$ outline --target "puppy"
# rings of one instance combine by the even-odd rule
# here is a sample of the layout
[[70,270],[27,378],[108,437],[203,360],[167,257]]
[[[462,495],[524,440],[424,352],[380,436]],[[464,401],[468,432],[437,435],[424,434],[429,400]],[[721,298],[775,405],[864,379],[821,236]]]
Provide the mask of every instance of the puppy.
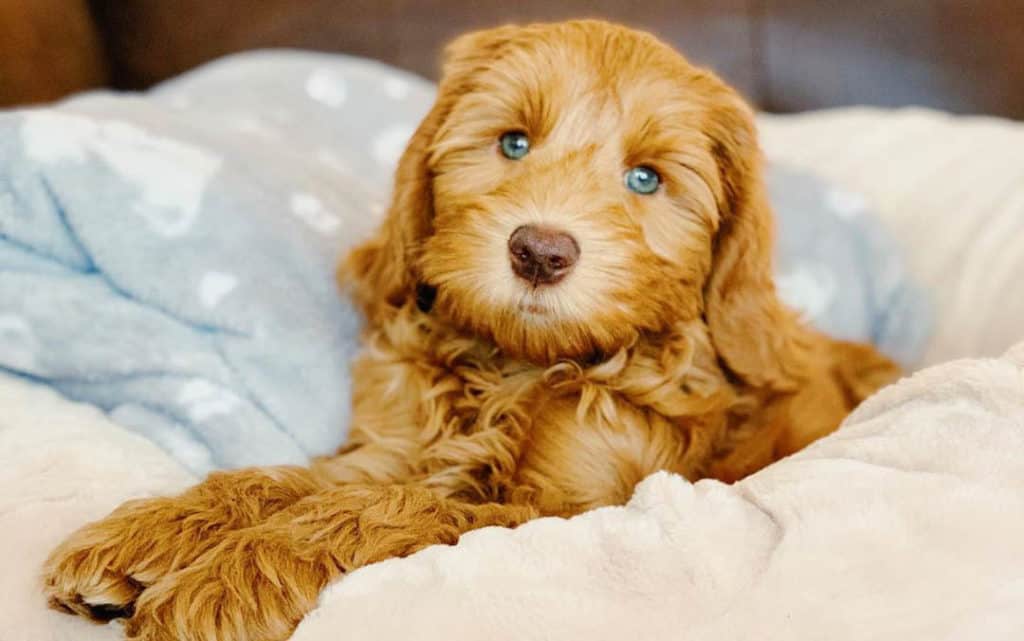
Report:
[[277,641],[287,638],[325,585],[357,567],[440,543],[453,544],[463,532],[488,525],[513,526],[538,516],[566,516],[627,501],[636,482],[658,470],[731,482],[833,430],[859,401],[898,374],[893,364],[868,347],[834,341],[804,326],[778,300],[772,278],[772,224],[751,111],[736,93],[707,70],[697,68],[650,35],[593,20],[497,29],[462,36],[449,46],[436,103],[412,138],[397,171],[393,203],[378,235],[350,255],[339,274],[368,318],[364,352],[355,367],[354,420],[349,441],[337,455],[316,461],[310,469],[283,467],[222,472],[178,497],[131,502],[78,532],[56,550],[45,567],[46,590],[54,607],[98,619],[126,617],[128,638],[150,641]]

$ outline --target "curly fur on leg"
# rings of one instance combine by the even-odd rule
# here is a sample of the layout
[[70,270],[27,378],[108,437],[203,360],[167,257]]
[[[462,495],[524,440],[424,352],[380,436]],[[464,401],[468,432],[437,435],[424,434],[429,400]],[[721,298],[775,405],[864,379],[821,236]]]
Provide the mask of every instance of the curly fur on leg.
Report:
[[203,483],[178,496],[138,500],[125,503],[104,519],[84,526],[52,552],[44,567],[44,582],[52,607],[100,621],[132,615],[135,600],[144,589],[166,575],[191,563],[217,544],[229,531],[248,527],[263,520],[323,487],[309,470],[296,467],[276,467],[214,473]]
[[334,579],[357,568],[389,558],[405,556],[433,544],[454,544],[465,531],[492,525],[514,526],[536,516],[536,512],[528,507],[493,504],[471,504],[443,498],[426,488],[411,486],[348,485],[312,495],[254,527],[231,532],[220,544],[188,567],[162,579],[144,592],[127,627],[128,638],[139,641],[279,641],[287,638],[303,616],[313,608],[321,589]]

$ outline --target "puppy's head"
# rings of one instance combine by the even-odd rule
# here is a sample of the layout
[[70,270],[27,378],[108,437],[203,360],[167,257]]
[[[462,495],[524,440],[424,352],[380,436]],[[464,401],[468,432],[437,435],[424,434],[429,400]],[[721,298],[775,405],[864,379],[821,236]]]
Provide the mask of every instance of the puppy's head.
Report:
[[648,333],[660,332],[681,321],[706,318],[714,344],[728,366],[751,383],[785,383],[800,370],[800,331],[776,299],[771,277],[771,224],[761,182],[757,144],[750,110],[733,91],[710,72],[695,67],[652,36],[602,22],[582,21],[524,27],[511,26],[465,35],[449,45],[437,101],[408,146],[397,171],[394,201],[379,236],[351,254],[344,273],[372,321],[419,297],[421,307],[494,344],[509,355],[542,363],[612,352]]

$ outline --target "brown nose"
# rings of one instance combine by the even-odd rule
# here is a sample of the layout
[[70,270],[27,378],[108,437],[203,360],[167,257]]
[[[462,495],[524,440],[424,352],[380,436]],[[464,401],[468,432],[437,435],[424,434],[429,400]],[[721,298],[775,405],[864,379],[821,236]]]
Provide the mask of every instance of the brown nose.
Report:
[[533,225],[526,225],[515,229],[508,242],[512,268],[517,275],[535,285],[556,283],[563,279],[572,269],[578,260],[580,253],[578,245],[574,238],[567,233]]

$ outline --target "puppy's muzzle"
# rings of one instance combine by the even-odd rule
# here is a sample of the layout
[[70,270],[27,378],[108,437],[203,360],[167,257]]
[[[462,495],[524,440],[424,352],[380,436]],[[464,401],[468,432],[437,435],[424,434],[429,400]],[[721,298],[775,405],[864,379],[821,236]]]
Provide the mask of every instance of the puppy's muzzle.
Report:
[[510,237],[508,243],[512,268],[516,275],[534,285],[557,283],[572,271],[580,256],[580,249],[575,239],[566,232],[533,225],[525,225],[516,229]]

